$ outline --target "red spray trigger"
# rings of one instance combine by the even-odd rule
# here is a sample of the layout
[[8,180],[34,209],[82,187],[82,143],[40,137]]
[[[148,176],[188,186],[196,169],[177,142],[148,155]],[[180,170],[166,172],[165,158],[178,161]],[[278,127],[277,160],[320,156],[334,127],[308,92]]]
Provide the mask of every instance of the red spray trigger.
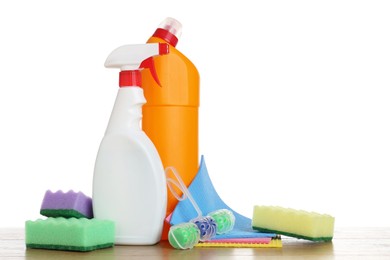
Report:
[[[141,63],[140,68],[147,68],[149,69],[152,76],[156,83],[161,87],[162,87],[160,82],[156,71],[153,57],[150,57],[146,59]],[[169,53],[169,44],[165,43],[159,43],[159,55],[164,55]]]
[[161,87],[161,84],[158,78],[157,72],[156,71],[153,57],[149,57],[149,58],[145,60],[141,63],[140,68],[147,68],[149,69],[152,76],[156,83]]

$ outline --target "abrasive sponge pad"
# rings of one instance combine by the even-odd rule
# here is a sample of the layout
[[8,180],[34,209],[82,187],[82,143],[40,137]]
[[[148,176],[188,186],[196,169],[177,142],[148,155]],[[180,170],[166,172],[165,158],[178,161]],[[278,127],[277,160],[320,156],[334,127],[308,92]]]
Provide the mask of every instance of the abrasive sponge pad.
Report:
[[41,205],[40,213],[45,216],[50,217],[63,217],[68,218],[72,217],[79,218],[93,218],[92,199],[81,192],[77,193],[71,190],[65,193],[60,190],[54,193],[49,190],[47,190]]
[[97,249],[114,246],[115,228],[114,221],[97,219],[75,218],[70,218],[68,219],[60,217],[57,218],[50,218],[43,220],[39,219],[35,221],[30,220],[25,222],[25,240],[27,248],[34,248],[60,250],[75,251],[91,251]]
[[334,227],[334,217],[326,214],[320,214],[318,213],[273,206],[255,206],[254,209],[252,221],[252,225],[253,229],[263,232],[269,232],[304,239],[314,241],[331,241],[333,237]]

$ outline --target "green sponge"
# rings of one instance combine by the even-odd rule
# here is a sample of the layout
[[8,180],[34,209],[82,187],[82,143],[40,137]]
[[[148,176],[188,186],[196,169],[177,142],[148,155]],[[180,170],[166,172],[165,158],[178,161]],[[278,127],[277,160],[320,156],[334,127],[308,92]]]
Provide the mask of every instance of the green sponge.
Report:
[[27,248],[34,248],[60,250],[77,251],[89,251],[114,246],[115,228],[114,222],[107,220],[90,219],[82,218],[81,219],[71,218],[67,219],[62,217],[57,218],[39,219],[35,221],[30,220],[25,222],[25,239]]
[[253,229],[263,232],[268,232],[314,241],[331,241],[333,237],[334,227],[334,217],[329,215],[286,208],[270,206],[255,206],[253,214],[252,225]]

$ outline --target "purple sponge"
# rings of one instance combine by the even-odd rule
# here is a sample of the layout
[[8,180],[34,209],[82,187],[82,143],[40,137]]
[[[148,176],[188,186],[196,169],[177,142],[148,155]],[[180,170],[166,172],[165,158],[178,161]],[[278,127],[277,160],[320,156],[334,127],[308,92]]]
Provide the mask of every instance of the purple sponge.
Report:
[[72,190],[65,193],[60,190],[54,193],[47,189],[41,207],[40,213],[45,216],[50,217],[60,217],[69,218],[73,217],[78,218],[93,218],[92,199],[81,192],[76,193]]

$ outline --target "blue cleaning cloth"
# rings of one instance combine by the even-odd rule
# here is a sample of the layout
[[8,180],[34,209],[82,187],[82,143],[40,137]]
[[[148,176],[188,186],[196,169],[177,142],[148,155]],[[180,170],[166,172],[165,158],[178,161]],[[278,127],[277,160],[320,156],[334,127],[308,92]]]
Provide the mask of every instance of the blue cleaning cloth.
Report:
[[[231,238],[251,238],[274,237],[277,235],[269,233],[263,233],[253,230],[252,227],[251,219],[239,214],[226,205],[221,199],[213,186],[206,167],[204,157],[202,156],[198,173],[188,188],[189,191],[204,215],[216,210],[223,209],[227,209],[232,211],[235,217],[235,226],[229,233],[217,235],[214,239]],[[178,203],[172,214],[170,222],[171,225],[175,225],[180,223],[187,222],[198,216],[196,211],[188,198]]]

